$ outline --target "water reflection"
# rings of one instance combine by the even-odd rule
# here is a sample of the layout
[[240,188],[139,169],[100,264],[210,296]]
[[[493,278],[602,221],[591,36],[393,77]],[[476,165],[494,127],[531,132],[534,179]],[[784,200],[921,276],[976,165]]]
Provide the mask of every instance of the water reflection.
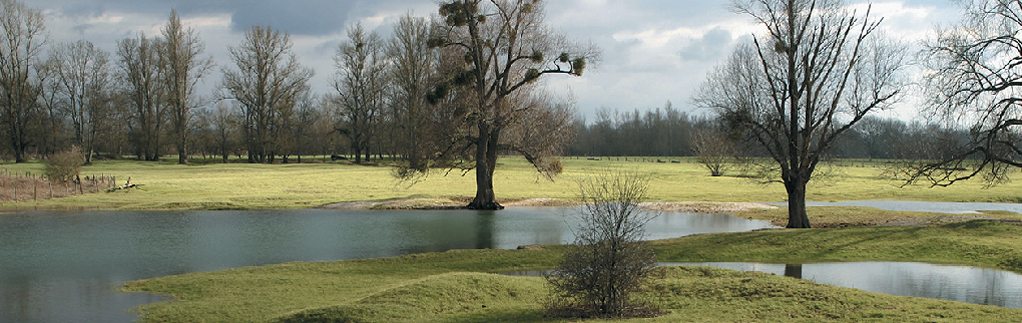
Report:
[[[520,245],[564,243],[573,239],[570,228],[573,224],[570,208],[511,208],[500,212],[458,211],[348,211],[326,210],[220,211],[24,211],[0,213],[0,322],[130,322],[137,317],[125,311],[135,306],[156,301],[153,295],[115,293],[114,289],[125,281],[192,272],[296,261],[326,261],[347,259],[385,257],[414,253],[477,248],[514,248]],[[768,227],[769,223],[718,215],[667,213],[648,224],[651,240],[699,233],[744,231]]]
[[873,292],[902,296],[923,297],[1022,309],[1022,275],[1006,271],[978,267],[938,265],[922,263],[894,262],[851,262],[845,263],[789,264],[739,263],[670,263],[665,265],[709,266],[747,271],[756,271],[806,279],[825,284],[855,288]]

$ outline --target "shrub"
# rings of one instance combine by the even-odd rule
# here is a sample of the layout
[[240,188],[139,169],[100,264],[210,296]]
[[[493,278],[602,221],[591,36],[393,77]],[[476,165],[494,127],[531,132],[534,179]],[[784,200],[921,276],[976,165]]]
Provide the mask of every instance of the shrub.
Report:
[[555,316],[584,317],[647,317],[659,315],[660,310],[636,301],[630,295],[640,292],[656,269],[654,253],[642,240],[645,236],[644,225],[659,214],[641,210],[639,203],[645,196],[649,181],[649,176],[602,173],[595,175],[588,174],[578,182],[579,193],[584,204],[579,213],[580,224],[576,231],[576,242],[565,252],[562,262],[547,278],[555,293],[553,300],[547,307],[548,314]]
[[48,179],[55,182],[68,182],[74,180],[79,176],[80,168],[84,165],[85,161],[84,155],[81,149],[77,147],[73,147],[68,150],[50,156],[46,163],[45,172]]

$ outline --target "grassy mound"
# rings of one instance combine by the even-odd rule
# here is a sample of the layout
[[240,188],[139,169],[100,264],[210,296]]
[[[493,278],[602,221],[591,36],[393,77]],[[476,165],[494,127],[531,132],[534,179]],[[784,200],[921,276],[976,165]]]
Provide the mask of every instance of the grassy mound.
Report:
[[487,322],[508,321],[535,322],[543,317],[543,309],[537,301],[545,296],[546,289],[542,279],[478,273],[449,273],[432,276],[372,295],[350,305],[334,306],[302,311],[274,321],[278,323],[352,322]]
[[[835,287],[792,278],[759,273],[750,273],[706,267],[672,267],[664,269],[666,275],[642,297],[669,309],[670,313],[659,318],[627,321],[660,322],[818,322],[823,321],[924,322],[1014,322],[1022,311],[938,300],[889,296],[848,288]],[[349,305],[333,306],[303,311],[270,321],[278,323],[368,322],[570,322],[575,320],[544,317],[541,301],[546,297],[546,289],[541,278],[529,277],[512,277],[475,273],[450,273],[430,277],[372,295]]]

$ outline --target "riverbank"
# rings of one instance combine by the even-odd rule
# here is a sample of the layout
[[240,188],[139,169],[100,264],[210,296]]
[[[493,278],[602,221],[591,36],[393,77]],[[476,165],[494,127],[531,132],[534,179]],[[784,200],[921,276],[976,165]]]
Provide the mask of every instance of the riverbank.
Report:
[[[547,293],[542,278],[497,276],[491,273],[549,268],[557,263],[564,246],[547,246],[541,250],[459,250],[389,258],[310,263],[302,262],[180,275],[127,283],[125,290],[174,295],[175,301],[142,306],[143,322],[316,322],[339,321],[380,322],[466,321],[569,322],[542,317],[542,301]],[[1016,322],[1022,311],[929,299],[888,296],[783,277],[706,268],[679,268],[669,270],[648,295],[671,312],[650,322],[698,321],[703,322],[765,321],[800,322],[866,320],[890,322]],[[991,221],[975,221],[937,226],[870,227],[797,230],[781,229],[739,233],[697,235],[653,242],[660,262],[730,261],[788,262],[847,261],[918,261],[1000,268],[1022,273],[1022,227]]]
[[[151,210],[160,209],[223,210],[256,209],[294,209],[320,207],[340,203],[377,203],[396,200],[448,200],[466,203],[475,193],[474,173],[436,171],[428,176],[410,181],[400,181],[393,176],[394,167],[379,165],[356,165],[327,162],[270,165],[239,163],[178,165],[171,161],[149,162],[126,160],[95,161],[81,170],[84,176],[116,177],[118,186],[130,179],[137,188],[33,202],[7,203],[0,206],[24,208]],[[712,177],[693,158],[672,158],[680,163],[651,163],[633,159],[591,161],[584,158],[562,158],[564,171],[552,183],[540,175],[522,157],[503,157],[499,163],[493,180],[498,200],[508,205],[523,201],[572,201],[576,199],[576,180],[589,170],[600,169],[651,174],[648,200],[665,202],[702,201],[724,202],[783,201],[787,197],[781,184],[767,184],[741,177]],[[881,162],[839,160],[820,166],[827,168],[827,175],[813,180],[807,192],[809,201],[877,200],[875,199],[960,202],[1017,202],[1021,200],[1022,182],[1010,182],[987,189],[982,181],[961,182],[947,188],[932,188],[927,185],[901,186],[903,182],[885,176],[886,165]],[[9,174],[42,173],[44,165],[37,160],[26,163],[1,165]],[[458,203],[431,206],[437,208],[456,207]]]

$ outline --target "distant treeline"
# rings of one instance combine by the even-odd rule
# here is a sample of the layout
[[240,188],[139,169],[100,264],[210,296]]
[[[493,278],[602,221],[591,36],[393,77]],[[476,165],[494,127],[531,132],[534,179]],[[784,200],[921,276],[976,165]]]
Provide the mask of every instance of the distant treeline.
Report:
[[[641,111],[637,109],[627,112],[603,109],[598,110],[594,120],[580,119],[576,121],[576,132],[575,139],[566,151],[567,155],[580,156],[694,156],[693,136],[701,132],[716,131],[721,128],[714,116],[692,115],[674,108],[668,103],[665,107]],[[971,134],[966,130],[952,129],[935,124],[874,116],[867,116],[836,142],[829,155],[834,158],[891,159],[915,159],[934,158],[943,153],[941,147],[948,147],[967,142]],[[739,152],[750,157],[763,157],[755,147],[743,147]]]

